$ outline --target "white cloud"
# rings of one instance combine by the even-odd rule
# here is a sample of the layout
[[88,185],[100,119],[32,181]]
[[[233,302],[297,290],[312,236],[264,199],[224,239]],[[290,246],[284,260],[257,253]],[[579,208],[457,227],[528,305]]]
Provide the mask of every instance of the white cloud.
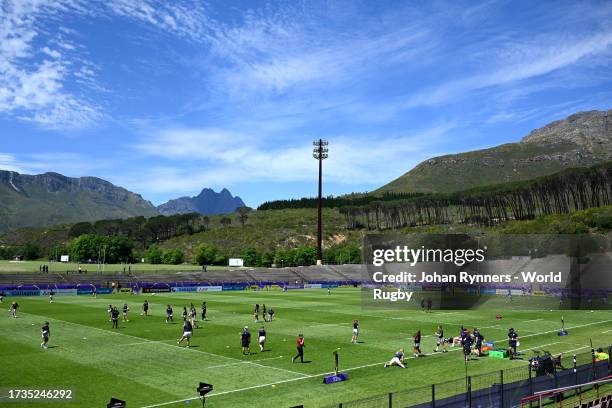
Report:
[[[82,96],[68,91],[64,85],[77,65],[68,54],[70,43],[63,40],[61,50],[50,47],[55,39],[49,37],[42,25],[54,20],[63,13],[83,11],[79,0],[59,0],[51,2],[32,0],[7,0],[0,9],[0,113],[12,116],[22,120],[29,121],[51,128],[79,127],[86,126],[101,117],[99,109]],[[34,46],[42,41],[48,44],[41,47]]]
[[[592,57],[599,57],[606,61],[610,61],[610,49],[612,45],[612,31],[606,31],[578,38],[566,38],[562,36],[556,36],[552,38],[543,38],[539,37],[528,43],[515,43],[508,45],[498,53],[498,58],[494,60],[492,64],[479,73],[456,80],[450,81],[438,86],[421,92],[407,99],[402,106],[406,109],[421,106],[434,106],[458,100],[473,92],[487,88],[503,86],[511,84],[518,88],[516,82],[546,75],[573,66],[582,61]],[[565,86],[562,80],[556,86]],[[567,79],[571,80],[572,74],[569,74]],[[559,77],[554,79],[559,82]]]
[[[281,146],[270,139],[266,144],[262,138],[243,133],[231,133],[213,129],[170,129],[153,135],[134,147],[137,153],[152,156],[153,163],[157,159],[160,164],[147,171],[146,176],[137,178],[126,175],[122,182],[144,192],[155,193],[174,193],[189,194],[204,186],[220,187],[246,181],[275,183],[309,181],[316,175],[316,163],[312,156],[312,147],[310,140],[302,138],[291,143],[294,147],[286,147],[286,142]],[[398,176],[422,160],[444,149],[443,144],[447,133],[454,127],[450,124],[439,124],[428,129],[416,130],[405,134],[388,136],[338,136],[330,138],[330,156],[324,163],[326,180],[341,184],[374,184],[387,182],[392,174]]]

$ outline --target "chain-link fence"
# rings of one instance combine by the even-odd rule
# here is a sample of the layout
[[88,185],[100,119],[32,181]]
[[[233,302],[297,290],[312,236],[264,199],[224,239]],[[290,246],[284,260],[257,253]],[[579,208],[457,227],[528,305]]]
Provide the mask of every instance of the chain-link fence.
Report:
[[[357,400],[340,402],[328,407],[349,408],[471,408],[506,408],[519,407],[523,398],[532,395],[536,392],[567,386],[582,384],[612,375],[612,365],[610,360],[596,361],[591,351],[576,355],[558,355],[519,367],[460,378],[436,384],[379,395]],[[608,356],[612,355],[612,346],[608,346]]]

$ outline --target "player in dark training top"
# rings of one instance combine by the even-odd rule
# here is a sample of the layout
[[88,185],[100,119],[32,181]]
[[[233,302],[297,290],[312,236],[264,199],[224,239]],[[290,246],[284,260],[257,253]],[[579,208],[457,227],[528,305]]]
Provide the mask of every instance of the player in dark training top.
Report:
[[192,336],[193,330],[193,328],[190,321],[185,319],[183,327],[183,332],[182,337],[176,343],[180,345],[183,341],[183,340],[187,340],[187,343],[186,348],[190,347],[190,340]]
[[118,307],[114,307],[111,314],[112,326],[112,328],[118,328],[118,324],[119,312],[117,308]]
[[184,305],[182,315],[183,321],[187,321],[188,315],[187,309]]
[[415,357],[419,357],[422,353],[420,348],[421,338],[421,332],[422,331],[418,330],[413,337],[414,347],[413,345],[413,350]]
[[357,319],[356,318],[353,322],[353,333],[352,337],[351,342],[352,343],[356,344],[358,340],[359,334],[359,323]]
[[15,318],[17,318],[17,311],[19,307],[18,303],[15,301],[13,301],[10,307],[9,312],[10,312],[12,317]]
[[482,344],[484,340],[484,337],[476,327],[475,327],[473,331],[473,338],[474,338],[476,354],[480,357],[482,354]]
[[170,304],[168,304],[166,310],[166,323],[173,322],[173,310]]
[[439,352],[440,351],[440,347],[442,348],[442,352],[447,352],[447,350],[445,346],[446,342],[445,340],[443,326],[439,325],[437,330],[435,334],[436,334],[437,340],[435,351],[435,352]]
[[396,352],[394,356],[389,362],[384,364],[385,369],[386,368],[390,366],[397,365],[401,367],[402,368],[407,368],[404,364],[404,349],[400,348],[398,352]]
[[264,327],[263,326],[259,329],[258,336],[258,344],[261,352],[263,352],[265,348],[266,336],[266,331]]
[[201,312],[201,317],[203,321],[206,320],[207,306],[205,300],[203,303],[202,301]]
[[466,331],[466,335],[461,338],[461,344],[463,349],[464,359],[466,361],[470,361],[471,350],[472,342],[472,337],[469,332],[470,331]]
[[508,333],[508,337],[509,347],[511,350],[510,355],[510,359],[513,359],[517,352],[518,341],[519,337],[517,332],[512,328],[510,328]]
[[129,308],[127,304],[128,303],[124,303],[122,310],[122,314],[123,322],[129,322],[128,318],[128,314]]
[[45,349],[49,348],[48,347],[48,343],[50,335],[49,323],[47,320],[41,328],[41,336],[43,340],[42,344],[41,342],[41,347]]
[[149,304],[147,300],[145,300],[143,304],[143,314],[146,318],[148,316]]
[[264,321],[267,322],[268,320],[267,313],[267,309],[265,304],[263,304],[262,307],[262,313]]
[[245,326],[241,334],[241,343],[243,354],[250,354],[250,347],[251,335],[249,331],[248,326]]

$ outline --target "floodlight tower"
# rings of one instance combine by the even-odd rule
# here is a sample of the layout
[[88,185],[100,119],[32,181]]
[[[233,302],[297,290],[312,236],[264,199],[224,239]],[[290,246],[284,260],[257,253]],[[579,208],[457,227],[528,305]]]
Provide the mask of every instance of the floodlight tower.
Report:
[[320,139],[313,142],[313,157],[318,160],[318,168],[319,172],[318,183],[318,192],[317,213],[318,217],[317,224],[317,252],[316,256],[317,260],[317,265],[321,265],[322,261],[322,161],[328,157],[328,141]]

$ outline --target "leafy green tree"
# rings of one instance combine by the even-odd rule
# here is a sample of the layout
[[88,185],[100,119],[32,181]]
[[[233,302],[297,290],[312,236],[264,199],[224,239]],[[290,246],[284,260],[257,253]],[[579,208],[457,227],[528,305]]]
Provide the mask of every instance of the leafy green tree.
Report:
[[238,220],[243,228],[248,218],[248,214],[253,210],[251,208],[244,206],[240,207],[239,207],[235,210]]
[[160,249],[158,245],[151,245],[147,250],[145,253],[145,258],[148,263],[153,264],[161,264],[162,262],[163,251]]
[[216,246],[208,245],[199,245],[194,252],[194,255],[193,259],[194,263],[201,265],[222,265],[227,263],[228,257],[223,253]]
[[220,223],[225,227],[228,227],[232,222],[231,218],[227,217],[223,217],[220,219]]
[[169,264],[176,265],[180,264],[184,262],[184,252],[179,249],[170,249],[172,250],[165,251],[162,256],[162,262],[165,264]]
[[241,256],[241,257],[244,261],[245,266],[259,266],[260,262],[260,255],[255,248],[250,247],[242,251]]
[[41,258],[42,254],[40,247],[36,245],[29,243],[27,243],[21,247],[21,254],[24,258],[26,260],[35,260]]

